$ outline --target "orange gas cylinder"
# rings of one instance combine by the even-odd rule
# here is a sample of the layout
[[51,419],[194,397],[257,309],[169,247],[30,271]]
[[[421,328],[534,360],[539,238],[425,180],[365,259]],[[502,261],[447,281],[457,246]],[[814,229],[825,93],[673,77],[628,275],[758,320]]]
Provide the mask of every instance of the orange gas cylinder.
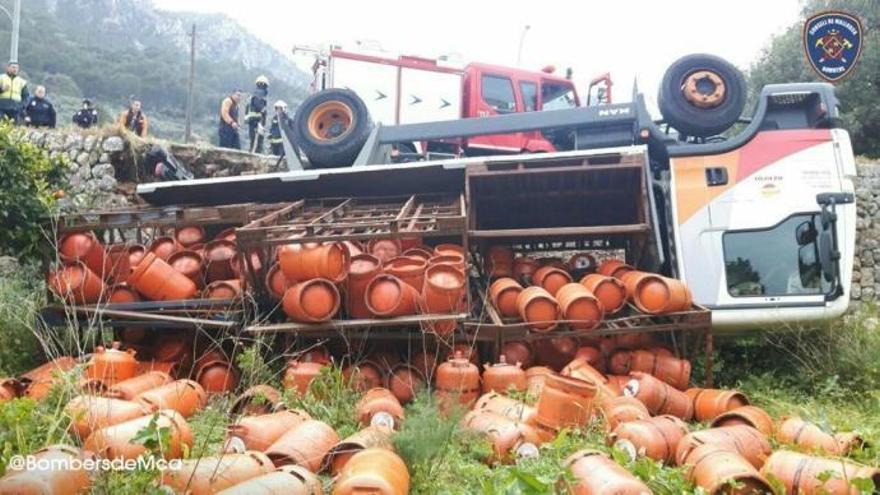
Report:
[[366,306],[372,315],[379,317],[391,317],[417,314],[418,310],[419,293],[411,286],[390,274],[381,274],[376,276],[367,284],[365,296]]
[[87,438],[93,431],[120,423],[149,414],[155,411],[152,407],[132,401],[87,395],[81,395],[73,398],[66,406],[65,410],[72,419],[71,430],[81,439]]
[[152,414],[143,416],[94,431],[84,442],[83,447],[86,451],[95,452],[99,457],[113,459],[117,458],[128,459],[135,459],[147,452],[147,448],[143,444],[135,441],[144,429],[156,418],[156,428],[166,428],[169,432],[166,448],[161,455],[166,459],[178,459],[182,457],[184,452],[192,448],[193,440],[191,429],[185,419],[178,412],[168,409],[164,409]]
[[580,284],[592,292],[595,296],[601,302],[606,313],[611,314],[618,312],[626,306],[626,289],[622,282],[615,278],[598,274],[588,274],[580,280]]
[[237,245],[233,241],[221,239],[208,242],[204,248],[205,276],[206,282],[210,283],[219,280],[228,280],[235,279],[236,275],[233,265],[233,260],[238,254]]
[[659,355],[648,351],[638,350],[635,351],[619,351],[612,356],[610,363],[610,372],[619,375],[624,375],[634,371],[648,373],[680,390],[685,390],[689,384],[691,372],[691,362],[666,355]]
[[62,262],[69,264],[81,263],[102,279],[111,275],[112,269],[111,261],[103,245],[98,239],[93,232],[74,232],[63,235],[58,242],[58,253]]
[[628,422],[646,419],[651,417],[649,412],[645,406],[638,400],[632,397],[620,396],[598,403],[605,421],[605,426],[608,431],[612,431],[620,425]]
[[659,416],[626,422],[618,425],[608,437],[609,444],[626,453],[631,460],[644,456],[660,462],[671,463],[675,460],[676,452],[676,447],[681,439],[688,433],[687,425],[679,418],[668,415]]
[[250,451],[243,453],[227,453],[216,456],[208,456],[184,460],[180,464],[171,465],[161,473],[161,482],[165,487],[169,487],[176,493],[186,493],[192,495],[212,495],[220,491],[261,475],[274,471],[275,467],[270,459],[263,453],[256,451]]
[[456,404],[460,404],[467,408],[471,407],[480,394],[480,373],[478,367],[463,357],[460,353],[456,353],[455,357],[441,364],[437,369],[436,382],[436,395],[442,407],[449,408]]
[[80,261],[73,261],[49,273],[47,280],[47,285],[55,294],[69,303],[80,304],[92,304],[98,302],[104,294],[105,286],[101,278]]
[[191,299],[197,293],[197,286],[193,281],[175,270],[163,260],[151,252],[146,254],[142,261],[136,266],[128,279],[128,283],[137,289],[139,293],[148,299],[156,301],[177,300]]
[[774,430],[773,420],[768,413],[764,410],[755,406],[743,406],[730,410],[715,417],[711,424],[712,427],[743,425],[751,426],[766,435],[771,436]]
[[43,448],[29,455],[38,468],[29,470],[19,469],[8,466],[4,477],[0,478],[0,493],[7,494],[31,494],[76,495],[88,492],[91,484],[91,476],[84,463],[72,461],[86,461],[89,457],[79,449],[73,446],[57,444]]
[[513,270],[514,277],[518,282],[527,284],[531,282],[532,277],[539,267],[538,263],[535,259],[528,257],[519,257],[514,260]]
[[397,429],[404,418],[404,410],[400,403],[391,391],[385,388],[377,387],[366,392],[356,405],[358,420],[362,426],[374,424],[385,425]]
[[693,416],[693,404],[687,394],[678,390],[648,374],[640,372],[631,372],[631,379],[623,390],[624,395],[634,397],[644,403],[648,410],[653,414],[670,414],[687,421]]
[[519,363],[510,364],[506,361],[506,357],[502,354],[499,358],[499,362],[495,364],[484,364],[484,371],[482,375],[482,393],[494,392],[505,393],[511,389],[518,391],[525,391],[527,387],[527,383],[526,374]]
[[[703,444],[692,451],[685,462],[687,476],[689,480],[702,489],[709,495],[718,495],[732,493],[747,494],[774,493],[768,481],[745,459],[737,453],[722,448],[714,444]],[[732,485],[736,487],[735,491],[731,490]]]
[[198,244],[204,243],[206,238],[204,229],[200,226],[196,225],[188,225],[190,226],[185,226],[175,229],[175,238],[179,244],[185,247],[189,247]]
[[345,367],[342,371],[347,383],[353,388],[358,391],[365,392],[373,388],[380,387],[385,383],[385,378],[379,365],[373,362],[365,360],[358,363],[358,364]]
[[281,300],[284,294],[289,287],[289,283],[280,268],[279,264],[276,263],[271,266],[266,275],[265,279],[265,283],[268,293],[275,300]]
[[592,415],[592,401],[596,394],[596,385],[592,382],[556,375],[548,375],[536,406],[536,421],[545,427],[557,430],[568,427],[577,428],[586,425]]
[[197,252],[189,250],[182,250],[174,253],[168,259],[168,264],[177,271],[193,281],[197,286],[202,287],[204,284],[203,270],[204,262],[202,255]]
[[307,420],[295,426],[285,433],[268,448],[265,452],[277,467],[289,464],[297,464],[304,467],[314,473],[319,473],[325,458],[330,451],[339,441],[338,435],[334,429],[326,423],[315,420]]
[[401,364],[394,368],[388,380],[388,387],[394,395],[402,404],[406,404],[412,401],[417,393],[425,387],[425,379],[416,368],[405,364]]
[[709,389],[693,388],[686,391],[694,404],[694,419],[701,422],[711,421],[718,416],[728,411],[750,404],[748,398],[740,392],[735,390],[729,390]]
[[[463,308],[463,301],[465,301],[466,284],[465,275],[455,267],[443,264],[429,266],[424,275],[424,282],[420,300],[422,312],[426,314],[448,314],[461,312]],[[428,328],[439,335],[449,335],[456,329],[456,322],[451,320],[431,322],[427,324]]]
[[592,450],[581,450],[571,455],[565,462],[576,481],[573,490],[574,495],[652,495],[651,489],[640,480],[600,451]]
[[347,246],[337,243],[329,243],[327,244],[310,244],[306,245],[294,244],[283,246],[278,250],[278,258],[283,272],[289,281],[302,281],[319,278],[326,279],[334,283],[341,283],[348,274],[350,263],[350,256]]
[[410,285],[418,291],[421,291],[424,284],[425,276],[425,271],[427,267],[427,261],[420,258],[414,258],[402,256],[398,256],[389,260],[384,264],[383,269],[385,272],[396,277],[402,281]]
[[517,281],[511,278],[499,278],[489,287],[489,298],[493,306],[502,318],[515,318],[519,315],[516,302],[519,294],[524,289]]
[[556,374],[556,372],[550,368],[542,366],[533,366],[526,369],[527,385],[527,393],[533,397],[539,397],[546,381],[546,376]]
[[160,371],[149,371],[126,380],[118,382],[107,390],[107,396],[114,398],[128,400],[132,400],[140,393],[166,384],[172,381],[171,376],[167,373]]
[[158,257],[164,261],[168,261],[171,255],[180,249],[181,247],[173,237],[166,236],[162,236],[154,239],[152,243],[148,247],[148,252],[154,253]]
[[333,488],[333,495],[354,495],[366,493],[388,495],[408,495],[410,488],[410,478],[407,466],[399,456],[390,450],[382,448],[368,448],[357,453],[350,458],[341,471]]
[[331,281],[317,278],[309,280],[292,285],[284,294],[282,308],[292,321],[304,323],[316,323],[330,320],[336,315],[340,306],[340,295],[336,287]]
[[304,361],[292,360],[288,362],[283,379],[283,385],[285,389],[292,389],[300,396],[304,396],[307,392],[312,381],[320,375],[325,365],[321,363],[309,361]]
[[795,445],[806,451],[810,451],[835,455],[840,455],[838,441],[832,435],[824,431],[817,425],[806,421],[799,417],[794,416],[790,417],[782,418],[776,430],[776,440],[784,444]]
[[568,283],[559,288],[556,292],[556,296],[562,318],[569,321],[568,326],[574,330],[589,330],[597,327],[602,321],[604,314],[604,309],[601,302],[581,284],[575,283]]
[[537,457],[538,453],[537,445],[541,443],[539,436],[532,427],[524,423],[514,421],[504,416],[488,411],[469,411],[462,419],[460,424],[466,430],[479,434],[492,443],[493,453],[485,461],[490,464],[498,462],[511,462],[518,457]]
[[517,297],[516,303],[519,315],[522,320],[530,324],[530,329],[540,332],[548,332],[554,329],[558,325],[559,310],[559,306],[555,298],[547,291],[541,287],[535,286],[531,286],[521,291]]
[[880,469],[837,458],[814,457],[804,454],[790,451],[778,450],[771,455],[762,468],[762,474],[775,479],[779,481],[787,494],[816,495],[857,495],[861,491],[851,482],[858,479],[871,480],[876,488],[880,485]]
[[349,276],[347,280],[346,302],[348,313],[351,318],[370,318],[372,315],[367,306],[365,300],[367,285],[373,278],[381,272],[382,264],[380,260],[374,256],[369,254],[360,254],[355,256],[351,259]]
[[379,259],[383,263],[400,255],[402,251],[402,245],[399,239],[373,239],[368,244],[367,250],[372,255]]
[[176,411],[184,417],[189,417],[205,407],[207,400],[207,395],[203,388],[195,381],[182,379],[142,392],[134,400],[156,409],[171,409]]
[[634,268],[623,261],[618,259],[608,259],[600,263],[597,269],[598,274],[612,277],[620,279],[621,276],[630,271],[634,271]]
[[219,492],[215,495],[277,495],[281,494],[290,495],[322,495],[322,484],[320,478],[303,467],[295,465],[288,465],[281,467],[270,473],[255,477]]
[[282,400],[281,393],[275,388],[269,385],[264,384],[260,384],[251,387],[246,390],[235,399],[231,406],[231,413],[235,415],[257,415],[270,413],[282,404]]
[[640,311],[650,314],[663,314],[688,310],[692,303],[692,295],[684,283],[679,280],[656,275],[645,277],[640,277],[636,283],[633,295],[633,301]]
[[101,381],[105,386],[110,386],[133,377],[138,373],[138,365],[135,357],[135,352],[132,348],[125,351],[120,350],[121,343],[114,341],[112,347],[108,349],[102,346],[98,346],[93,354],[88,366],[85,371],[84,375],[86,379]]
[[528,343],[524,341],[508,341],[503,346],[500,355],[505,357],[506,361],[509,363],[520,364],[522,367],[527,368],[532,365],[533,359],[532,350]]
[[393,451],[394,447],[392,441],[393,429],[383,425],[376,425],[374,426],[368,426],[358,431],[337,443],[328,454],[325,463],[329,468],[331,474],[338,475],[351,458],[353,456],[359,452],[369,448],[379,448]]
[[771,447],[765,435],[750,426],[742,425],[718,427],[689,433],[678,442],[676,460],[679,465],[684,465],[698,447],[705,444],[712,444],[721,449],[737,453],[742,456],[757,469],[761,468],[771,453]]
[[496,392],[490,392],[481,396],[474,405],[473,411],[495,413],[517,422],[521,422],[534,425],[535,408],[515,399],[507,397]]
[[240,376],[239,372],[232,364],[225,360],[214,360],[202,364],[196,369],[195,379],[203,388],[209,394],[220,394],[230,392],[234,390],[238,384]]
[[242,453],[248,450],[265,451],[286,432],[312,418],[305,411],[292,409],[261,415],[241,417],[238,421],[227,427],[225,451],[230,452]]
[[572,278],[568,272],[550,265],[545,265],[533,273],[531,281],[534,286],[539,286],[555,297],[560,288],[567,284],[572,282]]

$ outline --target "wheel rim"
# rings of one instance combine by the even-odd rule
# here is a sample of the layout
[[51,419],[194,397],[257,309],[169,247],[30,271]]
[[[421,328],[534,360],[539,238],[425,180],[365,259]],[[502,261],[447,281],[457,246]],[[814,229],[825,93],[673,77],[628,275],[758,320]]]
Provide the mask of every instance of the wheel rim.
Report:
[[308,129],[311,136],[315,139],[321,141],[329,141],[340,137],[346,134],[352,127],[354,121],[353,110],[347,105],[338,101],[328,101],[317,106],[310,114],[308,120]]
[[726,87],[723,80],[719,74],[713,71],[707,70],[698,70],[685,77],[681,87],[681,91],[688,102],[700,108],[713,108],[719,106],[724,100],[726,93]]

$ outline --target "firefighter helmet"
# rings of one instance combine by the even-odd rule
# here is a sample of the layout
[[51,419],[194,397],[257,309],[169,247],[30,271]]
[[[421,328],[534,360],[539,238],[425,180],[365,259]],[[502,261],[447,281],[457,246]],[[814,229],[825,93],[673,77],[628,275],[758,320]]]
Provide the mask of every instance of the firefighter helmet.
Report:
[[279,100],[275,102],[274,107],[276,108],[280,108],[283,110],[287,108],[287,104],[283,100]]
[[256,78],[255,84],[259,85],[260,84],[268,85],[269,81],[268,79],[265,75],[261,75]]

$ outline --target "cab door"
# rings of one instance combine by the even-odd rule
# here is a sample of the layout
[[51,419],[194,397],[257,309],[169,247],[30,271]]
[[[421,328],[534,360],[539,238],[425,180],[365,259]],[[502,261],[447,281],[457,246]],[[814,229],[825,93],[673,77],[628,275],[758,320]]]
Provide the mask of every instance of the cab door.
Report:
[[[513,79],[509,76],[482,72],[476,82],[477,89],[474,93],[475,102],[474,106],[476,113],[475,117],[486,117],[514,113],[522,111],[522,106],[518,102],[516,87]],[[468,140],[468,148],[485,148],[509,152],[520,152],[524,140],[522,132],[512,134],[484,136],[476,136]]]

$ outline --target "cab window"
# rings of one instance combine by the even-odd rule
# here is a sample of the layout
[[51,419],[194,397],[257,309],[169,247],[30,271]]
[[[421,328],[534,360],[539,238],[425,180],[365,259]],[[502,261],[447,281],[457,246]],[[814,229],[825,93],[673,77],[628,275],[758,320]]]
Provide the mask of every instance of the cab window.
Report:
[[537,97],[537,86],[534,82],[521,81],[519,84],[524,106],[524,112],[533,111],[537,109],[538,100]]
[[831,288],[822,275],[818,243],[821,221],[818,213],[795,215],[768,229],[741,231],[728,231],[723,236],[723,245],[728,293],[734,297],[809,295],[823,294]]
[[499,113],[510,113],[516,111],[516,102],[514,94],[513,84],[509,78],[499,76],[483,75],[481,78],[482,98],[486,104],[490,105],[493,109]]
[[571,85],[554,82],[543,81],[541,89],[542,110],[557,110],[573,108],[577,106],[574,89]]

